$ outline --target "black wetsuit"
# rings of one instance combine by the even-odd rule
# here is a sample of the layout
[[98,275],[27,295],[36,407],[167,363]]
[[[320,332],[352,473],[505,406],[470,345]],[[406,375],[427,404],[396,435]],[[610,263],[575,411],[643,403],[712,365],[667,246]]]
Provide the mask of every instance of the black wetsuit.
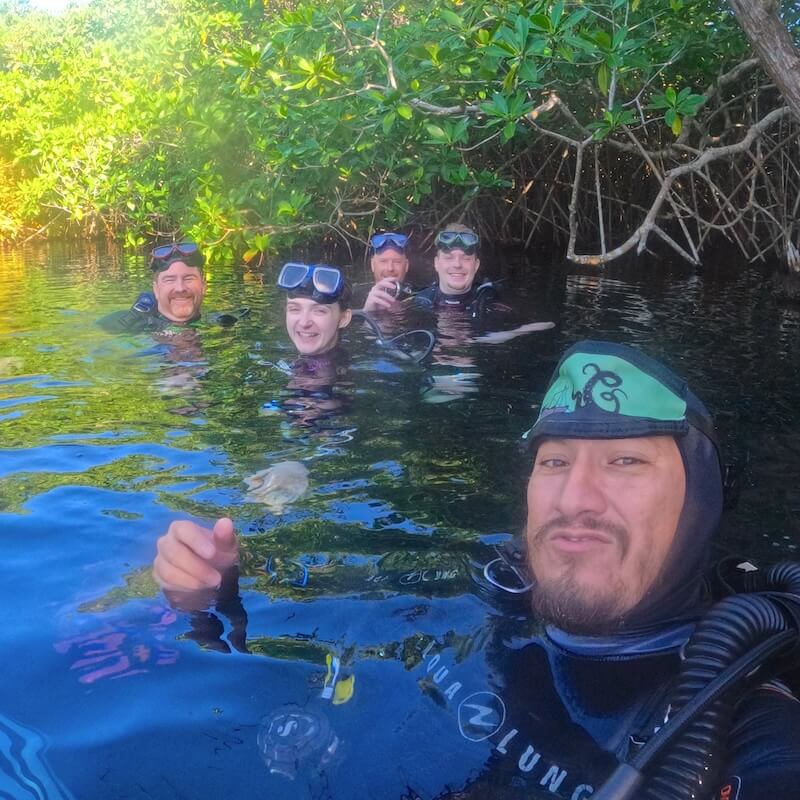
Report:
[[[569,636],[514,639],[514,625],[494,621],[476,635],[460,635],[451,628],[435,636],[422,631],[439,625],[442,610],[432,601],[418,623],[419,632],[396,643],[397,657],[382,665],[372,656],[351,662],[343,674],[355,677],[353,699],[338,709],[321,695],[309,698],[304,686],[288,704],[279,707],[265,718],[280,721],[273,732],[259,737],[263,755],[272,772],[285,775],[286,764],[277,763],[291,751],[293,783],[273,786],[275,797],[317,797],[321,780],[329,798],[375,797],[390,800],[541,800],[548,798],[587,800],[624,757],[663,722],[669,684],[678,668],[685,626],[661,632],[651,641],[609,643],[596,639],[597,653],[569,651]],[[722,778],[708,800],[757,800],[794,797],[800,776],[800,756],[795,739],[800,728],[800,704],[787,693],[767,687],[752,691],[737,709]],[[288,750],[293,730],[303,730],[301,715],[311,715],[326,731],[325,748]],[[408,615],[409,597],[393,600],[395,620]],[[345,751],[343,759],[326,759],[330,749]],[[624,652],[631,647],[645,652]]]
[[456,311],[463,311],[474,317],[482,317],[488,310],[508,310],[508,307],[499,302],[499,292],[493,283],[486,281],[478,285],[474,284],[467,293],[453,295],[447,294],[441,291],[437,282],[417,293],[414,297],[412,305],[416,307],[438,310],[448,309]]
[[349,403],[347,392],[337,392],[337,387],[347,373],[349,356],[340,345],[329,351],[318,355],[299,355],[291,364],[282,363],[280,368],[292,377],[280,397],[262,404],[261,414],[283,414],[296,423],[330,433],[340,429],[331,421],[347,410]]
[[[129,309],[113,312],[97,321],[98,326],[110,333],[151,333],[167,335],[174,335],[194,326],[201,321],[200,313],[184,323],[179,323],[169,319],[159,312],[155,298],[150,292],[143,292]],[[226,327],[231,326],[249,314],[249,308],[241,307],[231,311],[215,313],[202,317],[203,321]]]
[[144,292],[139,296],[134,304],[128,309],[113,312],[97,321],[97,325],[107,332],[112,333],[163,333],[178,332],[199,321],[200,315],[184,324],[177,323],[163,316],[159,311],[154,296],[148,292]]

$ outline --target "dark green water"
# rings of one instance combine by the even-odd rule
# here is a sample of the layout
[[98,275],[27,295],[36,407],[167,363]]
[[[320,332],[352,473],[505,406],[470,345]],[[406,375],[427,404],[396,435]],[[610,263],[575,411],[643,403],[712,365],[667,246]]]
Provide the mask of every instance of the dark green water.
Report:
[[[347,336],[351,367],[332,397],[306,399],[304,409],[286,402],[288,377],[269,364],[290,357],[279,298],[258,273],[232,267],[213,270],[205,306],[211,311],[249,305],[251,316],[230,329],[206,325],[177,341],[104,334],[92,324],[100,315],[128,305],[148,281],[142,261],[112,253],[54,248],[0,251],[0,545],[5,573],[0,596],[6,614],[0,637],[4,659],[0,761],[26,765],[0,779],[0,796],[96,798],[361,796],[352,776],[364,730],[379,732],[417,685],[415,643],[431,635],[469,652],[503,611],[474,578],[493,541],[520,528],[527,463],[517,448],[560,351],[581,337],[610,338],[640,345],[684,374],[716,414],[726,451],[741,467],[740,505],[726,517],[718,547],[768,561],[796,556],[800,538],[800,410],[797,405],[800,307],[776,303],[760,271],[734,263],[719,273],[611,269],[596,276],[569,268],[502,265],[511,285],[525,284],[519,295],[522,319],[554,319],[557,330],[496,346],[465,344],[463,325],[444,326],[433,365],[426,370],[399,365],[354,330]],[[249,540],[240,602],[195,616],[169,609],[148,576],[156,539],[176,517],[213,518],[229,514]],[[258,733],[273,710],[323,696],[328,658],[341,662],[344,695],[353,676],[352,695],[324,712],[341,743],[346,775],[326,795],[312,779],[291,781],[267,770]],[[311,489],[279,515],[245,499],[245,476],[285,460],[302,461],[309,469]],[[388,776],[380,797],[396,797],[400,778]],[[418,732],[420,737],[444,736],[443,730]],[[440,391],[426,391],[433,376]]]

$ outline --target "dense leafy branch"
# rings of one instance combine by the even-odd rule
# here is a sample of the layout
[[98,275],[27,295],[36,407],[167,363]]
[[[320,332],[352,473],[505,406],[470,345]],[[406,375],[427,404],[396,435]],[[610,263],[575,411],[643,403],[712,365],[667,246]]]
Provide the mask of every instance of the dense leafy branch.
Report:
[[[0,238],[66,234],[123,236],[133,246],[152,236],[186,232],[213,246],[219,258],[244,253],[249,259],[310,242],[362,242],[373,225],[431,228],[457,215],[496,240],[559,251],[578,262],[598,264],[650,246],[651,232],[666,247],[695,262],[708,242],[725,235],[749,258],[764,256],[763,240],[774,242],[774,252],[789,253],[796,240],[797,140],[774,84],[766,82],[727,3],[716,0],[500,0],[403,2],[260,3],[249,0],[109,0],[53,17],[0,1]],[[797,30],[791,6],[786,5],[783,32]]]

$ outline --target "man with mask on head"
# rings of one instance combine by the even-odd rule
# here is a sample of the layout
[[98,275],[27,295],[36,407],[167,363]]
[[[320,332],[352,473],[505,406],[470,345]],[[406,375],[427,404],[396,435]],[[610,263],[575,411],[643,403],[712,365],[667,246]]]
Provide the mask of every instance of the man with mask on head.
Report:
[[412,295],[414,290],[405,280],[409,269],[409,262],[407,251],[410,237],[396,232],[379,232],[371,235],[369,243],[370,267],[375,281],[364,300],[363,311],[385,311],[398,309],[402,300]]
[[434,259],[434,267],[437,277],[435,283],[415,295],[414,304],[436,310],[447,309],[465,311],[480,316],[498,297],[497,289],[491,282],[485,281],[475,285],[475,280],[481,264],[478,254],[480,239],[477,233],[461,223],[450,223],[436,235],[436,253]]
[[[605,342],[582,342],[562,357],[527,439],[535,453],[527,494],[526,547],[503,549],[503,557],[487,564],[485,575],[495,585],[518,593],[527,568],[534,616],[545,628],[531,638],[519,616],[491,608],[474,639],[457,631],[452,617],[432,605],[421,633],[405,637],[396,620],[392,629],[403,642],[403,670],[395,670],[392,691],[383,694],[382,727],[373,729],[356,750],[372,756],[360,763],[359,781],[389,784],[388,774],[399,774],[397,787],[409,785],[408,798],[564,798],[585,800],[591,796],[741,800],[794,796],[800,777],[800,705],[787,688],[765,675],[737,696],[724,695],[732,710],[713,746],[678,740],[685,753],[700,749],[704,765],[684,781],[681,770],[650,774],[638,794],[618,795],[599,790],[620,761],[629,762],[671,715],[670,701],[684,653],[691,664],[695,634],[711,604],[703,578],[711,539],[721,516],[723,491],[721,463],[710,414],[683,381],[659,363],[632,348]],[[187,521],[175,522],[159,542],[153,575],[165,589],[181,593],[218,587],[238,564],[238,543],[230,520],[222,519],[210,530]],[[437,633],[436,614],[447,618]],[[371,796],[400,796],[385,789]]]
[[[436,252],[433,265],[438,278],[433,284],[414,295],[411,305],[418,308],[434,310],[439,315],[440,323],[449,316],[454,321],[463,316],[474,319],[482,326],[493,312],[507,313],[513,309],[501,302],[497,285],[490,281],[478,281],[477,277],[481,264],[478,252],[480,241],[478,234],[470,228],[460,223],[450,223],[436,235]],[[492,344],[504,343],[525,334],[554,328],[553,322],[534,322],[521,325],[510,330],[482,332],[480,336],[470,336],[465,339],[455,331],[451,325],[445,324],[461,343],[472,342]]]
[[152,292],[142,293],[130,309],[112,313],[97,322],[106,331],[131,333],[150,332],[162,333],[182,329],[200,319],[201,307],[207,286],[203,270],[205,259],[197,244],[187,241],[175,244],[159,246],[152,250],[150,268],[153,275]]

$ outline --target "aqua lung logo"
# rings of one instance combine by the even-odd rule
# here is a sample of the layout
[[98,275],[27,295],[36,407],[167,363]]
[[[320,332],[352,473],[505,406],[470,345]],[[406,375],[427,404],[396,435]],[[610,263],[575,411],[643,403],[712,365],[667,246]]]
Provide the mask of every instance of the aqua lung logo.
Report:
[[288,719],[282,724],[278,724],[276,732],[279,737],[284,737],[289,736],[299,727],[297,721],[294,719]]
[[438,643],[432,639],[421,654],[422,661],[419,668],[440,689],[445,700],[452,704],[457,703],[457,720],[460,734],[466,739],[475,743],[487,742],[499,756],[515,759],[518,770],[533,784],[537,784],[551,794],[571,800],[586,800],[594,793],[593,786],[578,780],[547,757],[516,728],[507,723],[507,708],[502,698],[493,692],[485,691],[471,691],[451,674],[452,667],[442,663],[442,654],[435,652]]
[[464,738],[477,742],[483,741],[489,738],[499,730],[505,721],[506,713],[505,705],[500,697],[490,692],[483,691],[474,693],[462,700],[458,708],[458,721],[460,733]]

